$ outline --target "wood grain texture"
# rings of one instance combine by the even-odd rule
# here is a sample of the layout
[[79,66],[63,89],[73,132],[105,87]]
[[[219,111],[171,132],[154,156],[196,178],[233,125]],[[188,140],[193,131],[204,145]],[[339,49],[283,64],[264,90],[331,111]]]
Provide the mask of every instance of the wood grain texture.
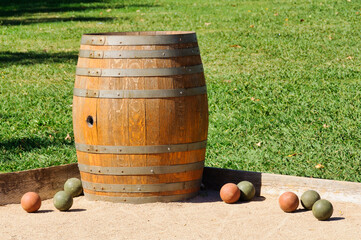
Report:
[[170,183],[183,182],[201,179],[202,175],[203,169],[198,170],[185,172],[173,173],[164,174],[144,175],[119,175],[121,176],[113,175],[101,175],[88,173],[84,172],[80,172],[82,180],[89,182],[95,183],[114,184],[149,184]]
[[[75,142],[93,145],[110,146],[141,146],[183,144],[203,141],[207,139],[208,123],[208,106],[206,93],[195,96],[173,97],[172,98],[116,99],[74,97],[73,112]],[[140,76],[134,77],[130,76],[124,77],[102,77],[76,76],[75,87],[90,90],[156,90],[201,87],[206,85],[203,72],[190,74],[156,77]],[[205,148],[191,151],[154,154],[95,154],[77,151],[78,162],[85,165],[107,167],[169,166],[204,161],[205,157]],[[156,69],[192,66],[202,64],[200,54],[192,56],[153,58],[120,58],[109,59],[79,57],[77,67],[86,68],[111,69]],[[153,184],[161,182],[184,182],[201,178],[203,169],[196,171],[186,171],[181,173],[144,176],[102,176],[91,173],[81,173],[82,178],[94,183],[102,182],[106,184]],[[114,46],[103,46],[81,45],[79,49],[98,51],[140,51],[181,49],[199,47],[195,42],[164,45]],[[93,126],[89,127],[85,120],[88,116],[92,116],[95,121]],[[166,34],[156,32],[138,32],[131,35],[143,35]],[[176,34],[176,32],[168,32],[167,34]],[[161,192],[153,194],[164,194]]]
[[160,196],[165,196],[174,195],[191,193],[196,192],[199,190],[199,187],[195,188],[193,188],[180,190],[174,191],[165,191],[158,193],[149,193],[141,192],[143,193],[127,192],[129,193],[115,192],[111,193],[107,192],[91,191],[93,190],[84,189],[85,193],[102,196],[122,197],[141,197]]
[[63,186],[67,179],[75,177],[80,178],[79,170],[78,169],[77,164],[67,164],[69,165],[58,166],[31,170],[11,173],[4,173],[0,174],[0,205],[10,204],[14,203],[19,204],[22,196],[27,192],[37,192],[40,196],[42,200],[52,198],[57,191],[63,190]]

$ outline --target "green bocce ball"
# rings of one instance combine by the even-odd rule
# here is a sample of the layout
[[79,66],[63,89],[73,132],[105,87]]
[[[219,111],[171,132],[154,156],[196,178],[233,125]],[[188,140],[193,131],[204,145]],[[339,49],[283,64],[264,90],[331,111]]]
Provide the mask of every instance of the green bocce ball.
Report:
[[65,211],[69,210],[72,206],[73,202],[73,199],[70,194],[64,191],[60,191],[55,194],[53,199],[53,203],[55,207],[56,208],[61,211]]
[[309,191],[304,192],[301,197],[301,203],[304,208],[310,210],[312,209],[314,203],[322,198],[320,196],[316,191],[312,190],[307,190]]
[[71,178],[67,180],[64,185],[64,191],[68,193],[73,197],[75,197],[79,196],[82,192],[83,191],[82,184],[81,180],[80,180],[77,178]]
[[237,185],[241,192],[240,200],[243,201],[251,201],[255,195],[255,188],[253,184],[251,182],[247,181],[242,181],[237,184]]
[[322,199],[317,201],[313,204],[312,211],[314,216],[319,220],[323,221],[328,219],[332,216],[333,212],[333,207],[331,203],[328,200]]

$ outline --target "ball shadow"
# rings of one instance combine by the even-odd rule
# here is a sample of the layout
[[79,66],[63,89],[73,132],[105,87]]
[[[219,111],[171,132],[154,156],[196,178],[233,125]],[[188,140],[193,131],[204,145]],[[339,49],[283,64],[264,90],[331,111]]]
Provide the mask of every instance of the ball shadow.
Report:
[[258,202],[262,202],[266,200],[266,197],[262,196],[256,196],[250,201]]
[[53,210],[39,210],[36,212],[33,213],[35,214],[40,214],[54,212]]
[[266,197],[262,196],[255,196],[254,198],[248,201],[244,200],[239,200],[236,202],[231,204],[246,204],[252,202],[262,202],[266,200]]
[[345,220],[345,218],[343,217],[332,217],[326,221],[336,221]]
[[83,212],[88,210],[85,209],[71,209],[66,212]]
[[310,211],[312,211],[304,208],[300,208],[296,210],[292,213],[301,213]]

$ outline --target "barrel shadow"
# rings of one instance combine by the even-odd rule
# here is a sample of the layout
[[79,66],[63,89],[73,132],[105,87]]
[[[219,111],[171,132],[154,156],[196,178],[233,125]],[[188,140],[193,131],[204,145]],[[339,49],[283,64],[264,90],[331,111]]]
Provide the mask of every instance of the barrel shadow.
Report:
[[222,201],[219,195],[219,192],[218,192],[214,190],[201,190],[196,197],[187,200],[184,202],[197,203],[215,202],[219,202]]
[[229,183],[234,183],[236,184],[242,181],[247,181],[251,182],[254,186],[256,190],[256,197],[261,197],[261,182],[262,174],[258,172],[252,172],[236,170],[205,167],[203,174],[203,183],[207,189],[211,189],[219,191],[224,184]]
[[[195,203],[199,203],[216,202],[220,202],[223,200],[220,198],[219,191],[214,190],[210,189],[211,190],[201,190],[197,196],[193,198],[186,201],[186,202]],[[250,201],[238,201],[232,204],[245,204],[251,202],[261,202],[266,200],[266,198],[262,196],[256,196]]]
[[[202,182],[204,187],[195,198],[188,200],[188,202],[196,203],[207,202],[213,202],[222,201],[219,195],[219,192],[222,186],[227,183],[238,183],[245,180],[251,182],[255,186],[256,192],[255,197],[251,200],[254,201],[261,202],[267,199],[259,194],[261,194],[261,173],[235,170],[227,169],[222,169],[209,167],[205,167],[203,173]],[[240,204],[247,203],[247,201],[239,201],[234,204]]]

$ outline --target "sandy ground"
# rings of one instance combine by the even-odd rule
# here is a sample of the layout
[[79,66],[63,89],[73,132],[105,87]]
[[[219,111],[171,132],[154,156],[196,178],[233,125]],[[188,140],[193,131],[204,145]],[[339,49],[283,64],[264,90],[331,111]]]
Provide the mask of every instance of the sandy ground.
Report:
[[313,217],[312,212],[300,209],[293,213],[285,213],[278,207],[278,196],[270,195],[259,197],[254,201],[246,203],[228,204],[221,202],[216,191],[208,191],[187,202],[159,203],[136,205],[131,204],[87,201],[84,197],[75,198],[72,209],[67,212],[60,212],[55,209],[51,199],[43,201],[39,212],[30,214],[26,213],[19,204],[14,204],[0,207],[0,240],[31,239],[94,239],[99,240],[108,239],[229,239],[361,239],[361,205],[343,202],[332,202],[334,207],[334,213],[330,221],[319,221]]

